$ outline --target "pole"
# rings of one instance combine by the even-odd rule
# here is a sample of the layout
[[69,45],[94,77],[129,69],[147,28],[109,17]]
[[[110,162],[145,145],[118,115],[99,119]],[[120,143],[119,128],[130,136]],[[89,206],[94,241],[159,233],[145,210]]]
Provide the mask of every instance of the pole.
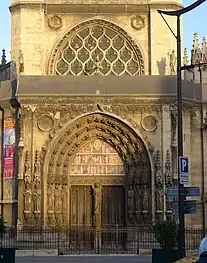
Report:
[[1,121],[1,215],[3,219],[4,217],[4,202],[3,204],[4,200],[4,109],[0,104],[0,111],[2,112]]
[[179,199],[179,239],[178,246],[179,250],[182,254],[182,256],[185,256],[185,228],[184,207],[184,197],[185,196],[181,195],[181,192],[184,187],[184,185],[180,183],[180,176],[181,178],[180,171],[180,165],[179,158],[183,156],[183,123],[182,108],[183,110],[182,101],[182,86],[181,65],[181,42],[180,21],[180,15],[178,15],[177,18],[177,107],[178,113],[177,111],[178,119],[178,179]]
[[202,182],[202,212],[203,216],[202,229],[202,233],[204,238],[205,236],[205,230],[206,226],[205,223],[206,219],[205,210],[205,204],[204,200],[205,190],[205,174],[204,167],[205,169],[204,160],[204,136],[203,131],[204,133],[203,126],[203,108],[202,97],[203,93],[202,91],[203,87],[202,72],[201,66],[199,66],[200,85],[200,109],[201,125],[200,129],[201,135],[201,164]]

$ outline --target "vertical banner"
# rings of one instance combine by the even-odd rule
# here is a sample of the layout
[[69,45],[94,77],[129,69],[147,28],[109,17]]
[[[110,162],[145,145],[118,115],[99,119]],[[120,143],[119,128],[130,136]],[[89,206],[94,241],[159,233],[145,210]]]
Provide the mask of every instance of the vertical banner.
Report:
[[7,118],[9,119],[5,119],[4,124],[4,177],[12,177],[14,176],[15,162],[15,123],[13,118]]

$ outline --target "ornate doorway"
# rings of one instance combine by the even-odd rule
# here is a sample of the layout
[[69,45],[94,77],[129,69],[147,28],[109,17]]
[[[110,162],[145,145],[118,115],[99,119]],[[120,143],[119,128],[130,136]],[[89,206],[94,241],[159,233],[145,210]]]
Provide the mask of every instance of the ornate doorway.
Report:
[[52,140],[50,146],[47,146],[42,154],[45,162],[42,176],[44,183],[44,219],[50,225],[91,226],[100,227],[104,225],[125,224],[123,225],[136,224],[147,224],[151,222],[152,218],[152,191],[151,168],[148,153],[143,142],[133,129],[118,118],[102,112],[96,112],[84,116],[65,126]]
[[125,215],[124,210],[125,191],[124,190],[124,176],[125,176],[123,164],[116,150],[108,144],[102,140],[94,139],[80,148],[80,150],[76,153],[71,166],[70,173],[71,194],[70,197],[70,222],[71,226],[94,226],[99,227],[102,225],[108,225],[123,224],[123,220]]

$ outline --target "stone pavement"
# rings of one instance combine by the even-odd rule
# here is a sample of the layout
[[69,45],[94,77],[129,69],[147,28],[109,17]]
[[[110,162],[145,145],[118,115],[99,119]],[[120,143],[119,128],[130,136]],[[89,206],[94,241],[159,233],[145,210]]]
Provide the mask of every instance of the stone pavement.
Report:
[[129,263],[133,262],[146,263],[151,263],[151,258],[150,256],[146,256],[126,255],[117,255],[119,256],[113,255],[98,255],[90,256],[86,255],[88,256],[69,256],[49,257],[46,256],[42,257],[16,257],[16,263],[67,263],[83,263],[81,262],[88,263]]

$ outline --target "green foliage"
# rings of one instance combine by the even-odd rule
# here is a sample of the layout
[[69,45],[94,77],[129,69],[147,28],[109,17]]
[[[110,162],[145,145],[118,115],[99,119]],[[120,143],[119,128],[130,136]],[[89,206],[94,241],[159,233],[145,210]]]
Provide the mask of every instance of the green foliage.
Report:
[[156,239],[159,243],[161,248],[166,249],[175,249],[177,248],[178,234],[178,226],[175,221],[167,220],[169,221],[160,221],[156,222],[153,226],[153,232]]
[[0,238],[2,239],[5,233],[6,233],[6,229],[5,222],[3,218],[4,217],[0,217]]

